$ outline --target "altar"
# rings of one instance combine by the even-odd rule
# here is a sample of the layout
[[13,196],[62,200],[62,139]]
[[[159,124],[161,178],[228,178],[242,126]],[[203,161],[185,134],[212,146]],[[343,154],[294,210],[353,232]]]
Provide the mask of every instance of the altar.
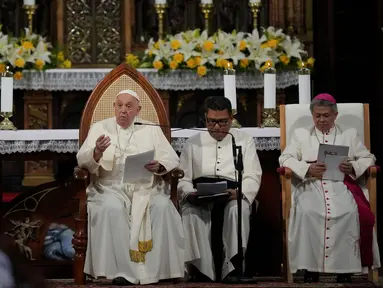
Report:
[[[31,129],[29,130],[7,131],[0,131],[0,154],[25,153],[48,151],[59,153],[77,153],[79,146],[78,138],[79,136],[79,129],[60,129],[38,130]],[[257,150],[278,150],[280,145],[279,141],[280,133],[280,128],[261,128],[255,127],[253,128],[241,128],[242,131],[247,133],[252,136],[255,142]],[[172,128],[172,147],[180,154],[186,139],[198,133],[206,132],[206,129],[193,129]]]

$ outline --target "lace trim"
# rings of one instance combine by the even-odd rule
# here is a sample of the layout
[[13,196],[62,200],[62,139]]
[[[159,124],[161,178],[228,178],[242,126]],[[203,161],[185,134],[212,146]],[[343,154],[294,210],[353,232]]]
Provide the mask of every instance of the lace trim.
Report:
[[[91,91],[95,88],[99,81],[103,79],[105,75],[111,71],[111,69],[90,69],[52,69],[44,72],[40,71],[27,71],[23,72],[23,79],[14,82],[14,89],[29,90],[60,91]],[[170,71],[166,73],[160,73],[153,69],[138,69],[151,83],[156,89],[163,90],[193,90],[224,89],[223,71],[210,71],[205,77],[199,77],[195,71],[181,70]],[[237,73],[236,84],[238,89],[258,89],[263,87],[264,82],[262,74],[257,70]],[[277,73],[277,81],[276,85],[279,90],[294,85],[298,85],[298,75],[296,71],[285,71]]]
[[[77,153],[79,148],[79,144],[78,140],[40,140],[26,141],[22,140],[16,141],[8,141],[0,140],[0,154],[25,153],[48,151],[59,153]],[[280,150],[280,137],[260,137],[258,138],[254,138],[257,150]],[[181,152],[185,143],[188,138],[172,138],[172,146],[176,151]]]

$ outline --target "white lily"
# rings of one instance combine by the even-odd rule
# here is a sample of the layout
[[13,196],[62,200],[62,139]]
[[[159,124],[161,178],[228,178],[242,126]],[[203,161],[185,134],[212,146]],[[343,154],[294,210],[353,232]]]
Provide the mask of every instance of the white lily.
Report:
[[286,53],[286,54],[289,58],[293,57],[297,58],[301,60],[302,59],[301,54],[306,54],[308,53],[299,47],[301,47],[301,43],[298,39],[294,39],[294,42],[288,35],[284,41],[283,41],[282,45]]
[[29,28],[24,28],[25,32],[25,37],[24,39],[28,41],[32,41],[36,39],[37,37],[41,37],[33,33],[30,34],[29,32]]
[[182,42],[182,48],[176,52],[182,53],[184,57],[184,61],[186,62],[188,60],[192,57],[201,56],[201,53],[195,51],[197,44],[196,42],[192,42],[186,43],[183,39]]
[[219,57],[220,59],[219,55],[213,52],[209,52],[204,50],[203,51],[201,54],[201,65],[205,65],[207,63],[212,64],[210,65],[214,66],[216,65],[216,61]]
[[179,41],[183,40],[183,38],[182,33],[178,33],[174,35],[172,35],[169,37],[169,41],[175,40],[179,40]]
[[169,42],[164,42],[166,43],[160,43],[159,45],[159,49],[154,51],[153,52],[154,55],[156,55],[154,61],[158,61],[164,59],[168,60],[167,61],[172,57],[173,53]]
[[245,39],[246,33],[244,32],[236,32],[228,34],[228,37],[231,42],[237,43]]
[[216,34],[215,41],[216,45],[215,49],[221,51],[225,51],[226,47],[227,47],[232,43],[229,37],[229,33],[228,35],[227,33],[222,31],[218,31],[217,36]]
[[152,37],[149,41],[148,45],[148,49],[145,50],[145,54],[147,55],[151,52],[152,53],[154,53],[155,49],[156,50],[155,46],[155,42],[153,38]]
[[10,43],[9,42],[8,35],[3,35],[0,31],[0,61],[3,62],[9,53],[11,53],[13,45]]
[[228,59],[232,59],[234,65],[237,65],[239,60],[246,58],[244,53],[241,52],[240,49],[239,45],[234,46],[231,42],[224,50],[224,54],[220,57],[227,60]]
[[182,33],[182,35],[185,41],[188,42],[192,42],[197,40],[200,36],[200,29],[197,29],[193,30],[189,30]]
[[284,38],[285,36],[285,34],[284,34],[282,29],[280,29],[276,30],[273,26],[271,26],[267,28],[266,31],[269,36],[269,38]]
[[43,42],[39,42],[32,56],[35,59],[33,60],[39,59],[43,60],[46,63],[51,63],[51,58],[50,60],[51,52],[45,49],[45,43]]
[[23,57],[21,56],[22,52],[22,47],[18,47],[14,49],[11,54],[7,55],[6,60],[14,67],[16,66],[15,63],[16,60],[21,58],[22,59],[25,61]]
[[206,30],[205,29],[197,39],[195,39],[196,43],[202,47],[205,41],[209,40],[213,42],[214,42],[214,39],[213,38],[208,36],[208,34]]
[[257,46],[264,42],[267,41],[267,37],[264,35],[261,36],[263,37],[259,37],[259,33],[257,29],[254,29],[251,34],[247,34],[247,36],[246,41],[247,41],[250,48],[255,47],[259,47]]

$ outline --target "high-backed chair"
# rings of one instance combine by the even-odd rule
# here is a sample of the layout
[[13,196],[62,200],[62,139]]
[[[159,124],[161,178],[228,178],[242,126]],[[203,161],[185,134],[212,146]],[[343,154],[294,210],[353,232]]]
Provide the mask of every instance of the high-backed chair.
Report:
[[[338,117],[335,123],[341,127],[350,127],[355,128],[360,136],[362,141],[367,148],[370,149],[370,131],[369,104],[351,103],[345,104],[337,104],[338,108]],[[294,104],[289,105],[280,105],[280,125],[281,129],[280,140],[281,153],[289,143],[294,130],[298,128],[307,128],[313,125],[312,116],[308,105]],[[289,283],[293,283],[293,277],[290,271],[288,256],[288,233],[292,191],[291,184],[291,179],[293,176],[291,169],[282,166],[279,170],[281,175],[282,193],[282,206],[284,233],[283,232],[284,259],[283,263],[285,280]],[[376,176],[378,167],[374,166],[369,168],[366,174],[369,194],[369,200],[372,211],[376,217]],[[378,271],[369,272],[369,279],[375,283],[378,279]]]
[[[158,93],[145,77],[136,70],[125,64],[121,64],[104,77],[98,84],[90,96],[84,109],[80,125],[79,136],[80,147],[85,140],[92,124],[101,120],[114,116],[114,111],[113,104],[119,91],[127,89],[133,90],[139,95],[141,108],[139,118],[161,125],[164,133],[169,141],[171,140],[171,130],[166,110]],[[74,276],[76,285],[84,285],[86,279],[84,274],[85,254],[87,246],[87,218],[86,189],[89,183],[89,172],[76,166],[74,174],[77,192],[77,197],[79,201],[79,209],[78,213],[75,217],[76,225],[76,230],[74,236],[73,243],[75,251],[74,268]],[[177,188],[178,180],[183,177],[183,171],[177,168],[166,175],[167,179],[171,184],[171,200],[178,209]]]

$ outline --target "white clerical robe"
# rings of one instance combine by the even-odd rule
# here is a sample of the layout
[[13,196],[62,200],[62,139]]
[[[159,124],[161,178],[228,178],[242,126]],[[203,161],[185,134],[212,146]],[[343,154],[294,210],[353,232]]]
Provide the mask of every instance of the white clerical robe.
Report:
[[[88,214],[88,242],[84,272],[95,277],[104,277],[111,279],[122,277],[134,284],[144,284],[155,283],[162,279],[178,278],[184,276],[184,235],[180,215],[172,203],[169,196],[169,186],[158,174],[154,175],[151,180],[139,181],[127,184],[123,184],[124,163],[127,156],[144,152],[155,149],[155,158],[168,172],[177,167],[179,163],[179,158],[167,140],[159,127],[131,125],[128,129],[122,129],[117,123],[115,118],[110,118],[93,124],[87,138],[77,155],[78,163],[80,167],[88,169],[91,174],[91,182],[87,190]],[[148,210],[149,214],[145,218],[150,218],[149,226],[152,242],[152,249],[145,254],[144,262],[133,261],[131,242],[133,226],[141,227],[133,224],[135,218],[140,211],[133,213],[135,196],[143,187],[149,191],[150,199]],[[94,161],[93,154],[97,138],[103,134],[111,138],[111,144],[106,150],[98,163]]]
[[[201,132],[187,140],[180,157],[180,167],[184,172],[184,176],[178,184],[178,189],[181,200],[181,211],[186,243],[185,256],[185,261],[194,266],[202,273],[211,279],[215,281],[215,270],[211,246],[211,210],[212,206],[206,207],[195,206],[186,201],[187,195],[196,191],[192,181],[201,177],[220,178],[236,182],[236,172],[234,166],[232,140],[229,134],[221,141],[217,141],[207,132]],[[243,254],[246,250],[250,229],[251,205],[255,199],[260,187],[262,172],[253,137],[239,130],[231,129],[230,132],[235,136],[236,144],[242,147],[244,169],[243,173],[242,190],[244,196],[242,208],[242,228]],[[222,278],[235,269],[230,260],[238,253],[237,244],[237,222],[238,216],[237,201],[229,201],[224,210],[223,236],[224,256],[222,271]]]
[[[363,273],[368,272],[361,265],[361,259],[358,240],[360,233],[358,213],[358,209],[353,196],[343,182],[336,181],[305,179],[310,165],[308,162],[317,161],[319,143],[348,146],[350,159],[356,174],[352,177],[357,180],[367,199],[369,199],[363,175],[367,168],[375,164],[375,158],[362,143],[355,129],[345,129],[337,125],[325,134],[313,127],[296,129],[293,134],[289,144],[283,152],[279,159],[280,165],[289,168],[293,171],[291,204],[288,240],[290,269],[293,274],[298,270],[306,269],[313,272],[334,273]],[[373,268],[380,267],[380,261],[377,241],[375,231],[373,237]]]

